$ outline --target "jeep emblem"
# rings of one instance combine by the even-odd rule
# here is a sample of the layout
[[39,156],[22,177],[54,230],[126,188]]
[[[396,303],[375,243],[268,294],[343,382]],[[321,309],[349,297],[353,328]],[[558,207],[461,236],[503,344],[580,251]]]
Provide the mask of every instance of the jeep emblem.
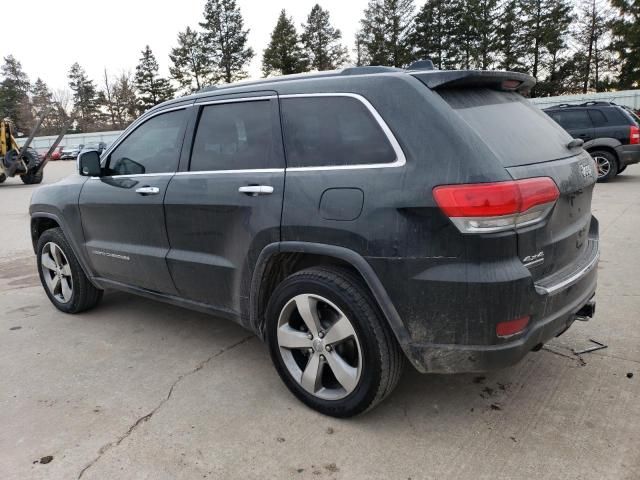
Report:
[[580,165],[580,170],[583,177],[586,178],[592,176],[593,176],[593,169],[591,165],[587,164],[582,164],[584,165]]

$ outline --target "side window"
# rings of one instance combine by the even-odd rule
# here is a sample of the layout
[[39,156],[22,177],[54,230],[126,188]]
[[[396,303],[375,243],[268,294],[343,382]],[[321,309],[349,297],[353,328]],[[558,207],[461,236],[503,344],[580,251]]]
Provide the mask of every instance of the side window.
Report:
[[110,155],[108,168],[110,175],[122,175],[175,172],[178,164],[183,137],[183,129],[186,116],[186,110],[178,110],[158,115],[145,122],[137,128],[122,142],[116,147]]
[[554,117],[558,123],[566,129],[592,128],[592,124],[589,116],[586,110],[582,110],[566,110],[554,113]]
[[597,127],[605,126],[608,122],[605,116],[601,111],[597,110],[591,110],[590,108],[589,112],[589,116],[590,116],[594,126]]
[[343,96],[320,96],[312,97],[283,98],[281,104],[287,162],[288,167],[342,166],[347,165],[392,163],[396,160],[396,154],[377,121],[363,103],[355,98]]
[[273,104],[268,99],[233,103],[227,103],[204,106],[201,113],[192,151],[190,167],[192,171],[280,168],[284,166],[280,139],[273,121]]

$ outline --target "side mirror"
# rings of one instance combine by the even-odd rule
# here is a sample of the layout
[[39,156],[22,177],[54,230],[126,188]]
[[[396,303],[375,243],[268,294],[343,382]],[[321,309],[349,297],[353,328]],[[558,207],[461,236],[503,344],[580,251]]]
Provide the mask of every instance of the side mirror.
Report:
[[81,153],[78,158],[79,174],[83,176],[101,176],[100,156],[97,151],[87,151]]

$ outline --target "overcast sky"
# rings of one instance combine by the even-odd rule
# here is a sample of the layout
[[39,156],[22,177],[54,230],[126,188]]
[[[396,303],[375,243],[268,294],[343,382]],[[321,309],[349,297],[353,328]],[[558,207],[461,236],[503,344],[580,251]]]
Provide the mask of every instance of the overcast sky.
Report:
[[[177,34],[188,26],[197,27],[203,16],[204,0],[179,0],[175,2],[143,0],[2,0],[2,41],[0,45],[0,56],[14,55],[21,63],[32,82],[40,76],[52,90],[68,87],[68,69],[76,60],[86,69],[90,77],[100,86],[105,66],[112,76],[124,71],[134,72],[142,49],[149,44],[159,63],[161,75],[168,75],[169,50],[176,45]],[[286,9],[288,15],[292,16],[299,31],[313,5],[318,3],[330,12],[333,25],[342,31],[344,42],[352,55],[354,37],[367,0],[237,0],[245,22],[245,28],[250,28],[249,43],[256,53],[248,71],[252,77],[261,77],[261,58],[281,9]]]

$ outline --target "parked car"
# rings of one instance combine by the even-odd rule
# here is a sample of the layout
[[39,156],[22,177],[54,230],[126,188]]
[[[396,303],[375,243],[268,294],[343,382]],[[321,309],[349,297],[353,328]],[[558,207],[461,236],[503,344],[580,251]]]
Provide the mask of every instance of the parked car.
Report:
[[80,153],[91,150],[97,151],[100,155],[107,147],[107,144],[104,142],[90,142],[86,144],[85,144],[82,149]]
[[574,105],[565,104],[543,110],[572,136],[584,140],[584,148],[589,152],[596,162],[598,173],[598,181],[604,182],[609,180],[625,170],[628,165],[640,162],[640,119],[632,110],[614,103],[598,101]]
[[63,160],[75,160],[84,146],[83,144],[68,147],[64,147],[61,152],[60,159]]
[[61,159],[63,149],[65,148],[60,146],[58,147],[57,147],[51,155],[50,158],[50,160],[56,161]]
[[593,315],[598,255],[598,223],[590,211],[596,175],[592,159],[565,131],[520,95],[534,84],[534,78],[520,73],[355,67],[333,72],[269,79],[211,89],[158,105],[139,118],[101,155],[88,151],[79,157],[79,174],[35,191],[30,208],[32,238],[43,288],[56,309],[73,314],[94,307],[109,287],[233,319],[267,342],[274,365],[286,386],[305,404],[329,416],[348,417],[372,408],[393,390],[407,361],[421,372],[478,372],[512,365],[570,327],[575,319],[586,320]]

